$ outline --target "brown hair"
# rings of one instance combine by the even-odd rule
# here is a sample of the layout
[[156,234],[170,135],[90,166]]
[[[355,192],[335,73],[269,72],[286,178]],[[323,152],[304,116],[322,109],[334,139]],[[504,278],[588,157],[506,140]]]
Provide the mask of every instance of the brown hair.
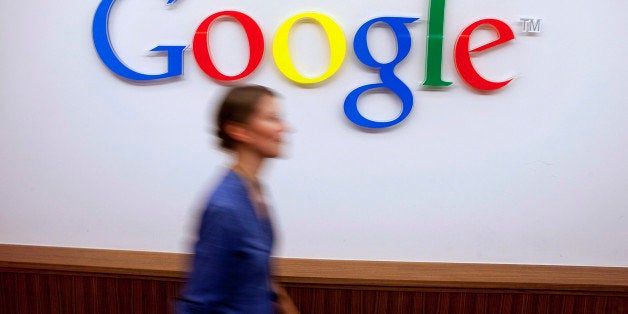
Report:
[[216,134],[220,140],[220,146],[226,149],[232,150],[236,142],[225,130],[225,125],[229,122],[241,123],[246,124],[256,109],[256,105],[263,96],[274,96],[277,94],[267,87],[257,85],[244,85],[242,86],[232,87],[226,94],[219,108],[216,118],[217,129]]

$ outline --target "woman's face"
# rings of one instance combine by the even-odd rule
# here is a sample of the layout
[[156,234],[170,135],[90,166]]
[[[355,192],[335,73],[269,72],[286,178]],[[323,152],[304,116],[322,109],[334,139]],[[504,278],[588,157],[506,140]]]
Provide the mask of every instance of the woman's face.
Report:
[[263,95],[256,105],[256,110],[249,119],[247,126],[250,141],[248,141],[251,148],[259,154],[263,158],[273,158],[281,156],[282,152],[283,135],[286,130],[286,126],[282,119],[279,106],[273,96]]

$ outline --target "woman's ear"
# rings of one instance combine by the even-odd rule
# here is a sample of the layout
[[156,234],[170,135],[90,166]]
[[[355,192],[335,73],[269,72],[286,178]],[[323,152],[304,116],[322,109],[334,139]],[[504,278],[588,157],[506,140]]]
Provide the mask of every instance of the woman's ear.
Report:
[[250,138],[247,131],[245,124],[229,121],[224,125],[224,129],[227,134],[233,139],[238,142],[248,143]]

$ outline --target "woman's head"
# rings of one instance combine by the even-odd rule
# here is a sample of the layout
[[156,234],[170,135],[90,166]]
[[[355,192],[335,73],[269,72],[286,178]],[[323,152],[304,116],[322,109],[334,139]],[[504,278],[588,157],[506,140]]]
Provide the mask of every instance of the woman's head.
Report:
[[216,117],[217,131],[221,146],[229,150],[235,151],[237,146],[243,145],[256,151],[264,157],[278,157],[282,142],[282,135],[285,130],[285,126],[280,116],[279,108],[275,99],[275,93],[268,88],[257,85],[245,85],[231,88],[225,96],[221,104]]

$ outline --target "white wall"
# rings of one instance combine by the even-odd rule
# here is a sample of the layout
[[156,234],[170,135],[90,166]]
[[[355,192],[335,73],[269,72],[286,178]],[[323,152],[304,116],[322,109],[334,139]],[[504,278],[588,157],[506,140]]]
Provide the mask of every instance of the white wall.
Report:
[[[628,165],[628,120],[626,43],[624,39],[626,1],[448,1],[446,9],[443,77],[455,85],[439,91],[423,89],[428,1],[354,1],[347,10],[343,1],[204,1],[180,0],[168,9],[163,1],[118,0],[110,18],[112,42],[123,61],[139,71],[157,73],[164,70],[164,59],[145,52],[158,44],[190,45],[197,25],[210,14],[225,9],[239,9],[256,19],[265,33],[267,49],[260,68],[243,82],[268,85],[282,92],[286,117],[294,128],[285,160],[274,161],[267,167],[266,180],[271,189],[280,235],[276,255],[288,257],[383,260],[628,266]],[[178,252],[187,252],[194,232],[194,215],[212,184],[220,175],[227,158],[214,147],[207,120],[215,98],[224,87],[207,77],[198,67],[191,51],[186,52],[184,78],[159,84],[134,84],[116,77],[98,58],[91,39],[91,24],[98,1],[55,2],[38,0],[0,2],[0,243]],[[415,93],[413,113],[400,125],[383,132],[368,132],[355,127],[344,116],[342,105],[346,94],[360,85],[377,82],[377,74],[359,63],[350,47],[356,30],[366,20],[383,15],[421,17],[412,27],[413,50],[396,72]],[[286,18],[308,9],[330,15],[344,30],[349,50],[342,68],[332,79],[309,89],[285,80],[274,64],[270,47],[275,30]],[[477,68],[488,77],[497,80],[515,76],[513,83],[495,93],[481,94],[467,87],[458,75],[452,60],[455,38],[468,24],[485,17],[502,19],[515,30],[516,41],[474,59]],[[315,74],[326,66],[326,43],[318,29],[307,23],[294,31],[293,52],[304,72]],[[216,51],[215,62],[227,73],[239,73],[246,61],[246,41],[235,24],[226,22],[211,29],[224,50]],[[399,110],[392,95],[376,94],[364,98],[360,109],[375,118],[392,118]],[[376,28],[369,39],[379,59],[384,60],[395,54],[393,37],[385,28]],[[532,36],[520,33],[519,17],[542,18],[542,33]],[[489,39],[488,33],[480,33],[475,42]]]

